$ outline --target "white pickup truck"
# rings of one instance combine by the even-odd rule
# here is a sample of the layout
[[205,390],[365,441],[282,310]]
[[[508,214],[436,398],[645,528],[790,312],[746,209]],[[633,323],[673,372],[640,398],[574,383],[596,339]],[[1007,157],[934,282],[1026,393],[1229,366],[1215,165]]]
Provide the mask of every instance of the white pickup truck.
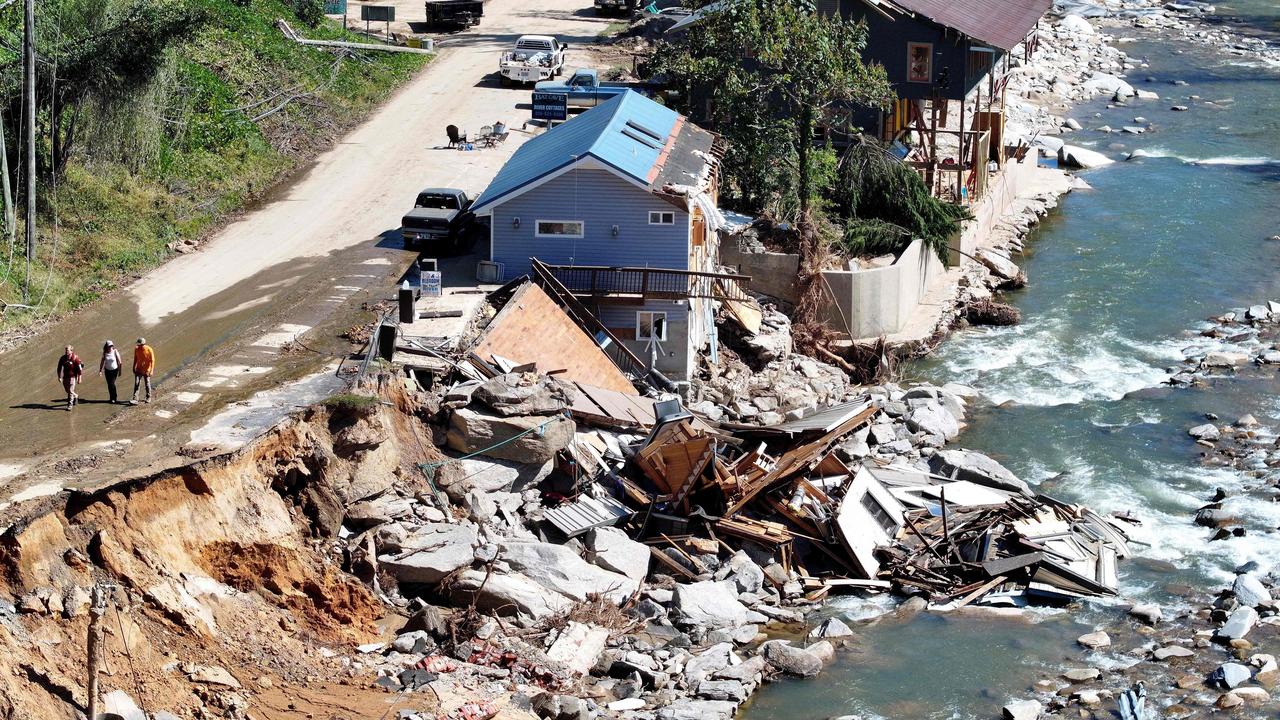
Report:
[[513,82],[522,83],[531,83],[558,77],[563,69],[565,61],[565,52],[568,46],[552,36],[538,35],[526,35],[518,38],[513,49],[504,52],[500,60],[499,69],[502,84],[507,85]]

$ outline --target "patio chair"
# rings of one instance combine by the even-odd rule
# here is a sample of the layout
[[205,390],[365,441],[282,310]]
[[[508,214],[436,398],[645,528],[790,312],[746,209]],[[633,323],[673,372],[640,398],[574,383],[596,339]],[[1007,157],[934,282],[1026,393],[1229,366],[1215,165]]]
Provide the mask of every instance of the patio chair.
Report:
[[447,147],[453,148],[463,146],[467,141],[467,137],[465,133],[461,132],[457,126],[452,124],[447,126],[446,130],[449,142]]

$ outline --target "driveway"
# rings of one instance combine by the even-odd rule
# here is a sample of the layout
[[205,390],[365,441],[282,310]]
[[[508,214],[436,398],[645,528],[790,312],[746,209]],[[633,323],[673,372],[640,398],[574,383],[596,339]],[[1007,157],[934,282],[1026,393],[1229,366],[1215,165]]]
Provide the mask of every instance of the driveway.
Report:
[[[570,66],[577,66],[572,47],[590,44],[606,24],[584,0],[490,1],[479,27],[439,38],[439,57],[365,122],[262,205],[208,238],[197,253],[178,256],[122,291],[56,324],[40,337],[0,356],[0,464],[0,501],[40,494],[169,460],[190,438],[190,431],[229,405],[336,364],[346,347],[333,339],[348,323],[361,320],[360,305],[394,297],[393,282],[416,256],[404,249],[398,234],[399,219],[421,187],[450,185],[478,195],[509,155],[537,129],[520,130],[527,117],[528,89],[501,88],[495,72],[500,51],[524,33],[557,34],[570,44]],[[127,357],[137,336],[146,336],[158,358],[157,402],[131,407],[107,405],[105,388],[95,374],[102,341],[111,338]],[[73,344],[88,367],[81,405],[69,414],[62,409],[54,369],[63,344]],[[501,148],[467,152],[445,149],[447,124],[471,131],[503,119],[513,132]],[[421,4],[407,4],[396,13],[406,21],[423,12]],[[473,273],[471,260],[450,263],[450,272]],[[126,398],[132,387],[128,372],[121,379]]]

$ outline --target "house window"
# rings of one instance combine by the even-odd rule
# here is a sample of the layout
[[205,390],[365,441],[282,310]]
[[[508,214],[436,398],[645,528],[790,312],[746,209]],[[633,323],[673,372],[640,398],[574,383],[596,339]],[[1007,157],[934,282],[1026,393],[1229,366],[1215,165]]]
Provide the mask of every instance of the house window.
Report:
[[636,326],[636,339],[642,341],[656,340],[665,342],[667,338],[667,320],[665,312],[639,311],[637,315]]
[[650,225],[675,225],[675,220],[674,211],[650,211],[648,215]]
[[897,525],[888,512],[880,502],[868,492],[861,497],[859,502],[862,507],[883,530],[892,537],[897,532]]
[[583,221],[555,220],[536,220],[535,237],[556,237],[579,238],[584,237],[584,225]]

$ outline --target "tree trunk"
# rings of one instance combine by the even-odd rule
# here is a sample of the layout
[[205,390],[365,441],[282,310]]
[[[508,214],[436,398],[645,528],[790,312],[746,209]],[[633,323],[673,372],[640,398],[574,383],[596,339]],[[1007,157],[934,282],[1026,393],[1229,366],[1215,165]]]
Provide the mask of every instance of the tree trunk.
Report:
[[798,121],[798,129],[799,133],[797,150],[798,170],[798,189],[800,208],[800,223],[808,224],[811,220],[810,215],[810,203],[812,191],[812,183],[810,161],[814,120],[813,108],[807,105],[801,105]]

